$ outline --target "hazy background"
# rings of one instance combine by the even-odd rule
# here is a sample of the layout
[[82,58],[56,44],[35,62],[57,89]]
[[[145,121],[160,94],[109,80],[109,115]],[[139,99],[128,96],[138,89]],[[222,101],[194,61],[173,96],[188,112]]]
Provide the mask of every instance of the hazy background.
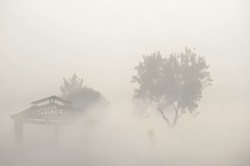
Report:
[[[221,157],[219,161],[227,161],[234,165],[246,165],[250,152],[250,111],[250,73],[250,46],[250,2],[246,0],[173,0],[128,0],[124,1],[114,0],[99,1],[95,0],[45,0],[41,1],[27,0],[0,0],[0,141],[2,138],[2,145],[0,142],[0,153],[7,155],[8,147],[11,147],[12,125],[9,115],[20,111],[29,106],[31,101],[52,95],[60,95],[59,87],[62,83],[62,76],[71,77],[75,71],[79,77],[82,77],[87,85],[101,92],[108,101],[114,105],[106,119],[104,127],[99,131],[110,131],[110,135],[118,135],[125,132],[119,129],[125,128],[128,135],[134,138],[127,142],[132,147],[138,146],[144,136],[139,133],[152,127],[164,133],[157,142],[160,148],[156,151],[161,160],[170,161],[162,156],[168,154],[177,161],[184,158],[187,148],[198,158],[200,162],[216,161],[216,156]],[[192,135],[197,139],[192,139],[193,144],[199,142],[196,149],[189,141],[182,143],[187,146],[184,151],[177,148],[177,140],[167,151],[169,134],[161,118],[156,116],[154,120],[149,121],[141,121],[131,116],[134,110],[131,101],[135,85],[130,83],[131,77],[135,73],[134,68],[142,59],[142,54],[149,54],[155,51],[159,51],[166,56],[173,52],[181,52],[186,46],[196,49],[197,54],[206,57],[214,81],[212,87],[205,90],[198,109],[202,113],[196,118],[182,118],[176,130],[177,135],[173,136],[173,140],[187,138]],[[132,153],[123,150],[126,139],[120,136],[116,139],[104,134],[108,139],[102,145],[115,140],[120,140],[124,146],[118,148],[125,156]],[[118,125],[117,130],[112,128],[114,124]],[[197,161],[191,157],[190,162]],[[102,142],[102,138],[96,142]],[[204,159],[200,156],[208,156]]]

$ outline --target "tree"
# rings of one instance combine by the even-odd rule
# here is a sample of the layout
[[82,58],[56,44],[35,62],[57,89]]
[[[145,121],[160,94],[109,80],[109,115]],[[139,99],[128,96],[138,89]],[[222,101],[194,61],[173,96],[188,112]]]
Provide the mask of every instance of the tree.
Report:
[[78,78],[76,74],[74,72],[74,76],[73,74],[72,78],[66,79],[64,76],[63,81],[64,83],[63,84],[60,88],[62,93],[62,97],[64,98],[68,98],[69,95],[78,91],[82,89],[83,87],[83,79]]
[[85,110],[89,107],[92,106],[98,102],[103,101],[104,101],[104,99],[101,94],[101,93],[93,89],[86,86],[87,85],[83,86],[83,79],[78,78],[76,74],[75,74],[70,78],[69,79],[63,78],[64,83],[63,84],[60,88],[62,93],[62,98],[63,98],[72,102],[73,107],[74,107],[81,110]]
[[[179,118],[187,111],[191,113],[195,112],[198,105],[198,103],[202,96],[202,92],[204,88],[211,85],[212,81],[210,73],[207,71],[209,67],[206,63],[205,58],[200,56],[197,56],[195,52],[190,49],[186,47],[184,52],[172,54],[168,57],[162,57],[160,52],[156,52],[149,55],[143,56],[143,62],[141,62],[135,68],[138,74],[132,77],[132,82],[137,84],[140,86],[134,90],[134,100],[138,101],[138,100],[142,101],[148,105],[156,108],[167,123],[171,127],[175,126]],[[171,122],[168,115],[171,110],[175,111],[174,112],[173,120]]]

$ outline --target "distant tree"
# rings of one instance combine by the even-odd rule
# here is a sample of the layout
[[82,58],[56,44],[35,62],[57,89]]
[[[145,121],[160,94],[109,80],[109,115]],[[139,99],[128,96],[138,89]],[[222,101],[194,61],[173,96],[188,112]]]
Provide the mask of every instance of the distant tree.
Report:
[[66,98],[73,93],[78,91],[82,89],[83,87],[83,79],[78,78],[76,74],[74,73],[72,77],[73,78],[66,79],[64,76],[63,80],[63,84],[60,88],[62,93],[62,97],[65,98]]
[[[168,57],[162,57],[160,52],[156,52],[150,55],[143,56],[143,62],[141,62],[135,68],[138,74],[132,77],[132,82],[136,83],[140,86],[134,90],[134,100],[138,101],[143,101],[143,103],[147,103],[148,106],[152,106],[156,108],[159,112],[168,125],[172,127],[176,125],[177,120],[181,117],[181,115],[187,111],[192,113],[197,109],[198,103],[202,96],[202,92],[204,88],[211,85],[212,81],[210,73],[207,71],[209,67],[206,63],[204,57],[197,56],[195,52],[190,50],[186,47],[184,52],[172,54]],[[171,111],[174,112],[173,120],[171,121],[169,117]]]
[[93,89],[86,86],[87,85],[83,86],[83,79],[78,78],[76,74],[75,74],[70,78],[69,79],[63,78],[63,84],[60,88],[62,93],[62,98],[63,98],[72,102],[72,105],[76,108],[81,109],[79,110],[84,110],[100,101],[104,100],[100,92],[96,91]]

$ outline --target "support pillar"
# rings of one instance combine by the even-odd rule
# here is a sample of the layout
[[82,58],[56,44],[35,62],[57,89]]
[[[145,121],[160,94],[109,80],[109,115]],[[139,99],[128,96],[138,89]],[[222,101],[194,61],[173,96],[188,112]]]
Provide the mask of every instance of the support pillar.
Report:
[[58,146],[59,138],[59,127],[57,124],[55,127],[55,138],[54,142],[56,147]]
[[23,121],[18,119],[15,119],[14,122],[14,135],[15,143],[18,144],[22,144],[23,140]]

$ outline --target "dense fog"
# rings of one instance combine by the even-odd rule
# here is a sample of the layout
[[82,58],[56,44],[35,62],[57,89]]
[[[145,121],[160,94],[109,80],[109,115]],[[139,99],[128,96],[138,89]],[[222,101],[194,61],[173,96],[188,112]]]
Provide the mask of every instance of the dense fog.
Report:
[[[0,166],[85,165],[90,166],[143,166],[167,166],[245,166],[250,165],[250,87],[249,67],[250,57],[250,3],[246,0],[130,0],[108,0],[104,1],[92,0],[45,0],[41,1],[23,0],[0,0]],[[180,119],[174,128],[169,128],[159,113],[154,108],[147,109],[146,116],[137,115],[138,111],[133,101],[134,89],[139,86],[130,82],[136,73],[135,67],[143,60],[142,56],[160,51],[163,57],[167,57],[172,53],[183,51],[186,46],[195,51],[197,55],[204,56],[213,80],[212,85],[204,89],[196,110],[199,114],[186,113]],[[60,127],[58,144],[54,144],[55,126],[24,124],[23,141],[22,145],[16,145],[14,139],[14,123],[10,116],[30,107],[31,102],[54,95],[61,97],[60,87],[63,83],[63,77],[70,78],[75,73],[83,80],[83,84],[99,92],[108,103],[105,107],[98,103],[74,119],[70,124]]]

